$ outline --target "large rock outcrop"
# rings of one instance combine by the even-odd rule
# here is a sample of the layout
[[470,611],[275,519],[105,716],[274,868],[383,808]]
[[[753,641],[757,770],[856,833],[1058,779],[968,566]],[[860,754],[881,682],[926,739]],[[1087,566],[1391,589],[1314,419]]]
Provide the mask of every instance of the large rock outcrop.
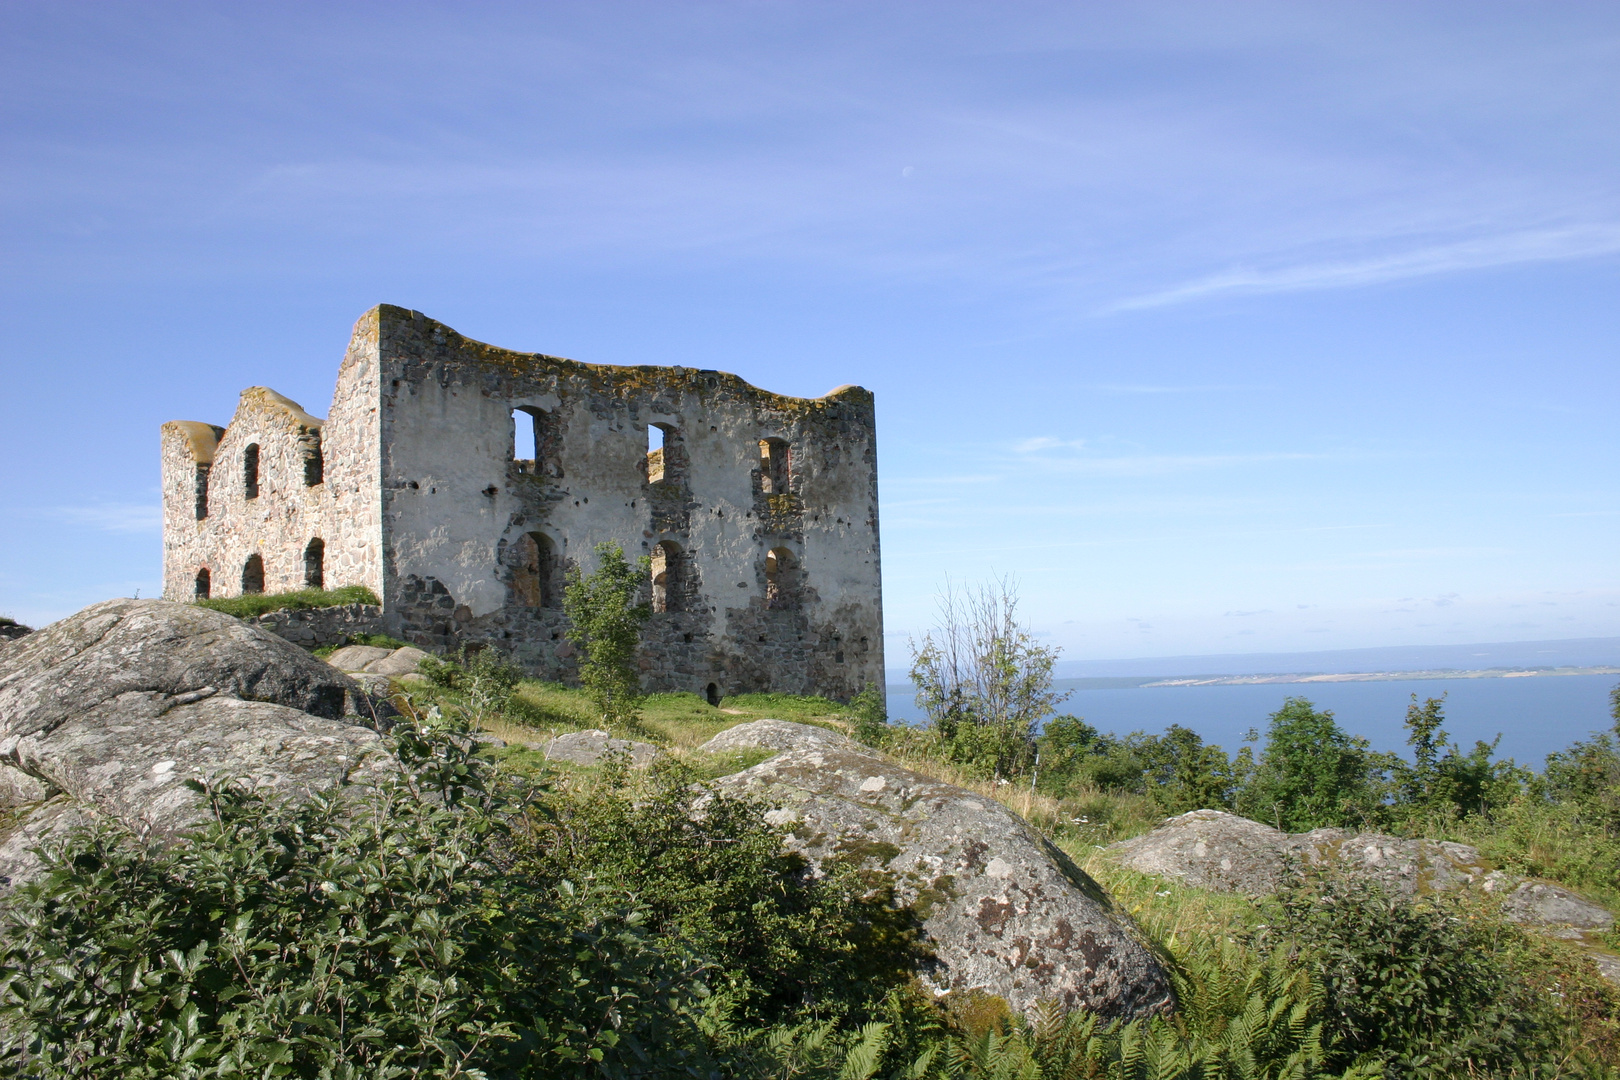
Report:
[[835,732],[781,721],[759,721],[731,729],[699,748],[711,752],[759,746],[783,751],[766,761],[715,782],[722,791],[753,796],[778,805],[772,820],[791,827],[788,843],[819,873],[839,863],[885,874],[894,884],[896,901],[913,909],[935,954],[936,967],[927,975],[941,992],[975,990],[1001,997],[1017,1010],[1027,1010],[1046,999],[1112,1016],[1140,1016],[1169,1007],[1173,997],[1166,973],[1103,889],[1009,809],[992,800],[906,769]]
[[83,816],[106,815],[148,835],[167,836],[195,821],[196,798],[183,781],[219,775],[292,795],[374,777],[393,766],[374,731],[349,710],[359,692],[351,679],[272,634],[215,611],[161,600],[116,600],[98,604],[26,637],[0,652],[0,796],[14,806],[44,798],[0,844],[0,875],[12,881],[26,876],[35,863],[27,848]]
[[1166,819],[1150,833],[1111,845],[1107,851],[1124,867],[1200,887],[1261,897],[1274,893],[1292,870],[1329,869],[1376,882],[1402,896],[1474,887],[1503,896],[1502,911],[1505,918],[1570,940],[1584,940],[1587,933],[1606,930],[1613,925],[1613,914],[1558,885],[1521,879],[1489,867],[1475,848],[1463,844],[1425,839],[1407,839],[1328,828],[1293,835],[1233,814],[1211,810],[1198,810]]

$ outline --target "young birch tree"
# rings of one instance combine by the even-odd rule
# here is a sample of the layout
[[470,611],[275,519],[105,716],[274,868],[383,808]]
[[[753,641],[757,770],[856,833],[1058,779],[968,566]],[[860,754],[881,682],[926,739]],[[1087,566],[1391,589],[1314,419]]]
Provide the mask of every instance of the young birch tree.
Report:
[[580,650],[580,680],[609,724],[633,724],[638,717],[641,700],[638,660],[641,627],[651,615],[651,606],[642,599],[643,587],[650,575],[650,559],[644,556],[632,565],[625,558],[621,545],[606,541],[595,546],[599,569],[587,577],[576,567],[569,568],[563,606],[571,624],[567,638]]
[[1017,619],[1018,593],[1011,577],[1001,577],[972,590],[959,590],[948,580],[938,599],[938,623],[919,643],[911,640],[912,678],[917,688],[917,702],[929,715],[935,733],[954,760],[998,780],[1026,773],[1034,764],[1036,727],[1071,695],[1053,690],[1053,669],[1060,649],[1041,645]]

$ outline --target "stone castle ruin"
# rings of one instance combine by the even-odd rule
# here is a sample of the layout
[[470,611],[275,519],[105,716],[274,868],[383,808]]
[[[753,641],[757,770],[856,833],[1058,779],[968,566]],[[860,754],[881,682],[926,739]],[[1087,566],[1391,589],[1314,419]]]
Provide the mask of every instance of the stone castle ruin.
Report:
[[357,322],[325,421],[266,387],[246,389],[228,426],[174,420],[162,426],[165,596],[172,601],[363,584],[381,597],[385,632],[433,649],[492,643],[534,676],[565,680],[576,669],[560,603],[568,569],[592,572],[598,542],[618,541],[629,558],[651,557],[647,596],[655,610],[643,633],[643,687],[650,691],[693,691],[709,697],[756,691],[812,693],[843,700],[884,681],[874,401],[867,390],[845,385],[816,400],[768,394],[727,373],[678,367],[597,365],[477,343],[417,312],[383,304]]

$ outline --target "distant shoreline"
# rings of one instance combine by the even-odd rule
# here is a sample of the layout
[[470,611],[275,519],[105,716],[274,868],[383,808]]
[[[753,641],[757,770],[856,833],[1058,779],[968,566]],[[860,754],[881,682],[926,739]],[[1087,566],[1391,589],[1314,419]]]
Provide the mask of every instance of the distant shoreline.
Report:
[[[1259,685],[1307,684],[1403,681],[1610,675],[1620,676],[1620,665],[1595,666],[1509,667],[1482,669],[1431,669],[1427,670],[1341,673],[1323,672],[1247,674],[1237,675],[1209,674],[1189,676],[1104,676],[1060,678],[1054,681],[1062,688],[1080,690]],[[910,683],[890,683],[886,688],[889,695],[914,692]]]
[[1620,675],[1620,666],[1594,666],[1590,667],[1505,668],[1475,670],[1440,669],[1417,671],[1347,673],[1305,673],[1201,676],[1149,679],[1136,683],[1141,688],[1188,686],[1327,683],[1422,680],[1547,677],[1581,675]]

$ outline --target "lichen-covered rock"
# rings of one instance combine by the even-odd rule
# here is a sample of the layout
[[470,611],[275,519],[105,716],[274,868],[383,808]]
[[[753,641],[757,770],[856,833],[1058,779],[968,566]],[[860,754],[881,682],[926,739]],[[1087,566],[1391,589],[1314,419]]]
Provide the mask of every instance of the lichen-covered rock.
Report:
[[393,654],[394,650],[382,647],[359,645],[350,645],[339,649],[326,658],[327,663],[343,672],[362,672],[367,670],[367,665],[384,659]]
[[823,727],[774,719],[763,719],[737,725],[720,733],[697,748],[700,752],[714,754],[744,749],[758,748],[780,750],[819,748],[870,752],[865,747],[841,733]]
[[392,677],[397,677],[417,672],[418,663],[432,655],[425,651],[411,646],[406,646],[394,650],[384,657],[367,664],[363,670],[369,674],[377,674]]
[[[345,701],[357,690],[352,681],[289,643],[224,614],[189,605],[153,600],[118,600],[96,605],[36,633],[0,655],[0,755],[5,769],[20,771],[48,793],[59,791],[77,813],[105,814],[142,833],[164,837],[196,820],[197,799],[183,781],[208,777],[231,778],[292,795],[377,776],[394,766],[374,730],[344,716]],[[54,801],[36,809],[6,841],[9,850],[62,815]]]
[[771,820],[792,827],[788,842],[818,873],[840,863],[883,874],[893,882],[895,901],[912,908],[935,955],[935,966],[925,974],[940,992],[975,990],[1000,997],[1022,1012],[1048,1000],[1113,1016],[1140,1016],[1167,1008],[1173,999],[1167,975],[1102,888],[1004,806],[992,800],[913,772],[856,745],[854,749],[816,746],[788,750],[760,764],[715,782],[723,792],[755,796],[777,805]]
[[550,760],[582,765],[596,765],[610,753],[628,753],[632,767],[638,768],[648,766],[661,751],[656,745],[645,742],[614,738],[608,732],[594,729],[565,734],[555,738],[545,745],[545,756]]
[[40,861],[33,849],[64,835],[77,827],[88,823],[90,819],[82,808],[66,795],[58,795],[35,807],[19,822],[12,825],[0,841],[0,891],[29,880],[39,871]]
[[1149,834],[1111,845],[1109,850],[1122,866],[1142,872],[1176,879],[1195,886],[1262,897],[1276,891],[1290,868],[1334,868],[1377,881],[1403,896],[1423,891],[1443,891],[1482,882],[1490,872],[1476,850],[1463,844],[1327,829],[1292,835],[1234,814],[1211,810],[1197,810],[1166,819]]
[[1614,925],[1614,917],[1611,912],[1557,885],[1538,881],[1523,881],[1503,901],[1503,913],[1515,922],[1545,929],[1557,936],[1579,941],[1587,931],[1605,931]]

